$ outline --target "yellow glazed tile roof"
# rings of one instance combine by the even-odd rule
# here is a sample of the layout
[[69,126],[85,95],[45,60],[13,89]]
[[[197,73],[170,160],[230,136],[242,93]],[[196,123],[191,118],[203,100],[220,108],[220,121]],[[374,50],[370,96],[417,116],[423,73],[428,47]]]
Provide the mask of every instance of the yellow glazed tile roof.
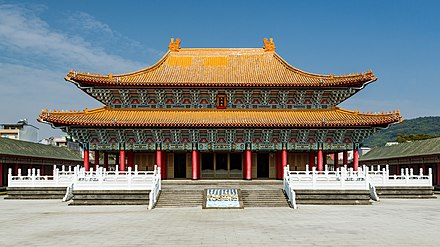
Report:
[[42,122],[49,122],[57,126],[64,126],[68,125],[98,127],[213,127],[242,127],[246,128],[259,127],[275,127],[284,128],[307,127],[350,127],[373,126],[386,126],[391,123],[401,121],[400,113],[396,111],[394,112],[374,114],[366,114],[337,108],[321,110],[313,109],[309,110],[295,109],[223,109],[225,110],[216,109],[131,109],[103,107],[92,110],[85,110],[82,112],[70,111],[72,112],[51,111],[43,110],[38,120]]
[[339,76],[314,74],[302,71],[290,65],[277,54],[273,42],[265,40],[265,48],[180,48],[180,41],[172,41],[169,46],[170,50],[153,66],[132,73],[117,75],[98,75],[74,71],[70,71],[64,79],[85,85],[124,87],[204,87],[208,86],[217,87],[327,87],[361,86],[377,79],[373,74],[371,70],[367,72]]

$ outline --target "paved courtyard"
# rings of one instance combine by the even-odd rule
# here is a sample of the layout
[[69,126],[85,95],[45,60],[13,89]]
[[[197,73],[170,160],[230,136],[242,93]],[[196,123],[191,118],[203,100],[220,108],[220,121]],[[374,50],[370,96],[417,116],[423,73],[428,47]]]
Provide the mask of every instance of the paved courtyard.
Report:
[[74,207],[55,200],[18,201],[14,200],[4,200],[0,196],[0,246],[159,246],[317,246],[440,246],[440,200],[385,200],[370,206],[302,206],[297,210],[286,208],[249,208],[241,210],[203,210],[199,208],[169,209],[156,209],[148,212],[145,206],[88,206]]

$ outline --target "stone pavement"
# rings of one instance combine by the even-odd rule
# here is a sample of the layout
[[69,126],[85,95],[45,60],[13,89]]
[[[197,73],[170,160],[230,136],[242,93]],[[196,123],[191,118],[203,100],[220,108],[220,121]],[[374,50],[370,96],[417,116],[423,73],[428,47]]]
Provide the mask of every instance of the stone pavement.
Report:
[[0,246],[121,246],[275,246],[440,246],[440,199],[414,200],[386,200],[367,206],[321,206],[301,205],[298,210],[286,208],[255,208],[228,210],[203,210],[199,208],[159,209],[147,211],[145,206],[68,206],[64,203],[56,200],[40,200],[30,201],[4,200],[0,196]]

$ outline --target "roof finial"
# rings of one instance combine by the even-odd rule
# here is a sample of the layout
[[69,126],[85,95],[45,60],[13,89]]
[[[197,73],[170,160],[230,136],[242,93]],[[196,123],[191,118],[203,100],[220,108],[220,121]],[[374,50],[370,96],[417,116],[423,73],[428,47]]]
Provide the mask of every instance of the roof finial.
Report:
[[276,48],[273,41],[273,38],[270,38],[269,42],[267,38],[264,38],[264,49],[265,51],[269,51],[270,52],[275,51],[275,47]]
[[170,51],[178,52],[181,47],[180,46],[180,39],[178,38],[176,38],[175,42],[173,37],[172,39],[171,37],[171,39],[170,43],[168,47]]

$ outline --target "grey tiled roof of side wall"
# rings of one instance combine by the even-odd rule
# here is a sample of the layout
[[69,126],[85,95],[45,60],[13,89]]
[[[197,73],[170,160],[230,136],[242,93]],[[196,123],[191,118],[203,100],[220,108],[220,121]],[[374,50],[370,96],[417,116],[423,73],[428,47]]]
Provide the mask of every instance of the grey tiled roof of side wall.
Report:
[[29,157],[36,157],[40,158],[53,159],[75,161],[82,161],[82,158],[80,154],[68,149],[64,147],[58,147],[24,141],[14,140],[6,138],[0,138],[0,155],[24,156]]
[[380,147],[375,148],[366,154],[360,157],[360,161],[379,160],[396,158],[407,157],[421,156],[432,155],[440,155],[440,138],[434,138],[425,140],[403,143],[396,145]]

